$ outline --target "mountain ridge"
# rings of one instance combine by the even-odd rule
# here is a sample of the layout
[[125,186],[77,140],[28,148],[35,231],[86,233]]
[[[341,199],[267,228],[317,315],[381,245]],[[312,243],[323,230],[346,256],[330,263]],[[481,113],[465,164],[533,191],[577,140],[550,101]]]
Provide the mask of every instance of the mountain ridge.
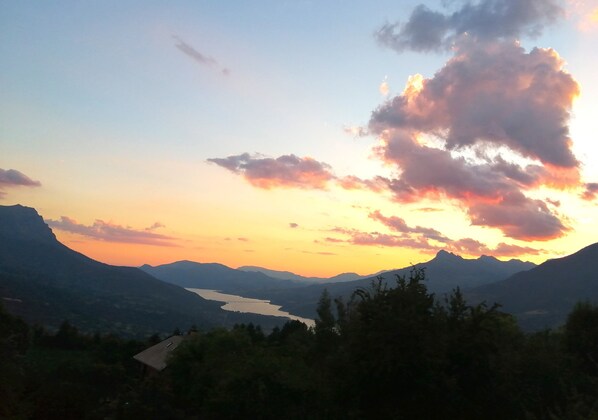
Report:
[[274,325],[268,317],[253,316],[243,317],[235,313],[225,313],[218,303],[208,301],[175,285],[165,283],[134,267],[118,267],[96,261],[67,247],[59,241],[35,209],[18,205],[14,206],[0,206],[0,296],[6,309],[32,323],[38,323],[55,329],[65,319],[84,331],[112,331],[120,334],[140,336],[161,332],[171,332],[176,328],[187,328],[194,324],[200,327],[210,328],[227,322],[260,321]]
[[532,269],[525,272],[516,273],[501,281],[475,288],[466,293],[466,297],[473,302],[496,302],[502,305],[502,310],[511,313],[516,316],[523,327],[529,329],[553,328],[561,324],[577,302],[587,300],[598,303],[598,243],[593,243],[565,257],[550,259]]
[[351,281],[366,277],[352,272],[347,272],[338,274],[331,277],[303,276],[289,271],[274,270],[257,266],[242,266],[237,268],[237,270],[246,271],[261,272],[271,277],[283,280],[292,280],[306,282],[306,283]]
[[393,281],[397,275],[401,276],[408,275],[411,269],[424,268],[426,272],[426,285],[430,292],[438,294],[448,293],[455,288],[467,289],[501,280],[517,272],[535,267],[535,264],[514,259],[507,261],[501,261],[495,258],[487,258],[467,259],[441,249],[432,260],[397,269],[382,271],[373,276],[369,276],[353,281],[319,284],[312,284],[298,289],[288,290],[254,291],[250,293],[249,297],[268,299],[274,304],[281,305],[284,310],[303,317],[313,318],[315,314],[317,303],[324,289],[327,289],[332,297],[340,296],[347,299],[356,288],[368,288],[377,277],[384,277],[386,282]]

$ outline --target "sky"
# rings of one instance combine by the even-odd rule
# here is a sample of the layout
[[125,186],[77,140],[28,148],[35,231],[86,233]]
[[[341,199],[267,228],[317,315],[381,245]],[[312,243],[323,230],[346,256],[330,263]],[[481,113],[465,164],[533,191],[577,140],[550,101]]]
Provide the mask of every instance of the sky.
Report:
[[275,0],[248,2],[196,1],[2,2],[0,14],[0,205],[20,204],[36,208],[63,244],[103,262],[121,265],[162,264],[184,259],[200,262],[218,262],[230,266],[255,265],[307,275],[330,276],[346,271],[367,274],[429,260],[440,248],[470,258],[486,255],[539,262],[571,253],[598,240],[598,73],[598,0],[543,0],[339,1]]

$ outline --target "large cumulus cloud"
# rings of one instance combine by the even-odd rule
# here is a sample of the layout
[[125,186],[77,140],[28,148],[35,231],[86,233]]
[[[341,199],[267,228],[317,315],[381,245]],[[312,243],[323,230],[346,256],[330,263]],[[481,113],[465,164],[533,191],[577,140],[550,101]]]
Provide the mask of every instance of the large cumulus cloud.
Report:
[[460,44],[454,57],[430,79],[423,79],[418,87],[409,86],[404,93],[385,103],[373,112],[370,122],[370,130],[379,133],[385,129],[398,127],[416,131],[440,134],[446,141],[448,148],[453,149],[485,142],[496,145],[504,145],[524,156],[557,166],[568,167],[577,166],[577,161],[571,151],[568,123],[573,98],[579,94],[579,86],[570,74],[563,69],[564,62],[554,50],[534,48],[529,54],[517,43],[505,42],[480,43],[467,41]]
[[411,77],[403,93],[385,102],[372,113],[369,125],[370,131],[379,135],[382,144],[377,148],[378,155],[387,163],[395,165],[399,176],[389,181],[388,187],[400,202],[413,202],[422,198],[453,199],[462,205],[473,224],[498,228],[508,237],[526,240],[548,240],[564,235],[568,229],[558,216],[542,201],[528,197],[527,192],[542,186],[557,188],[577,187],[580,182],[579,163],[572,151],[568,125],[573,99],[579,94],[579,86],[570,74],[564,70],[564,62],[554,50],[536,48],[527,53],[516,41],[482,41],[466,38],[455,49],[455,55],[432,78],[426,79],[420,76]]

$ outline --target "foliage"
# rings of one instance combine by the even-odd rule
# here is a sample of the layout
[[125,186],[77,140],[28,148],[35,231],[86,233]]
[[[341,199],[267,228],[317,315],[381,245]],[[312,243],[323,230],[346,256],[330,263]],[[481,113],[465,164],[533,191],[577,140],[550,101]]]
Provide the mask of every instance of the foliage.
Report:
[[55,334],[30,326],[0,310],[0,400],[0,418],[99,418],[234,419],[238,418],[395,419],[580,419],[597,418],[598,372],[598,307],[585,302],[576,306],[563,329],[524,335],[511,316],[501,312],[497,305],[468,305],[459,288],[441,300],[426,291],[424,270],[413,270],[409,276],[398,276],[393,287],[380,278],[369,287],[356,290],[348,304],[324,292],[318,304],[315,328],[293,320],[266,333],[258,326],[247,324],[200,333],[194,329],[168,359],[168,367],[158,374],[144,376],[132,355],[161,340],[156,334],[144,342],[128,340],[112,335],[84,335],[66,321]]

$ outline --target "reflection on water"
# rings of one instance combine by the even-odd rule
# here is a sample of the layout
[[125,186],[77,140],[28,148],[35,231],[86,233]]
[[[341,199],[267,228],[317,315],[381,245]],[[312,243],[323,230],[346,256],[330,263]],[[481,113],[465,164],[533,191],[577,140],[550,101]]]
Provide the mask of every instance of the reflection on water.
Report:
[[249,313],[272,316],[284,317],[300,321],[309,326],[315,326],[314,320],[300,317],[291,314],[285,311],[280,310],[281,306],[272,304],[267,300],[263,300],[222,293],[214,290],[205,289],[187,288],[186,290],[193,292],[205,299],[226,303],[222,307],[222,309],[235,312]]

